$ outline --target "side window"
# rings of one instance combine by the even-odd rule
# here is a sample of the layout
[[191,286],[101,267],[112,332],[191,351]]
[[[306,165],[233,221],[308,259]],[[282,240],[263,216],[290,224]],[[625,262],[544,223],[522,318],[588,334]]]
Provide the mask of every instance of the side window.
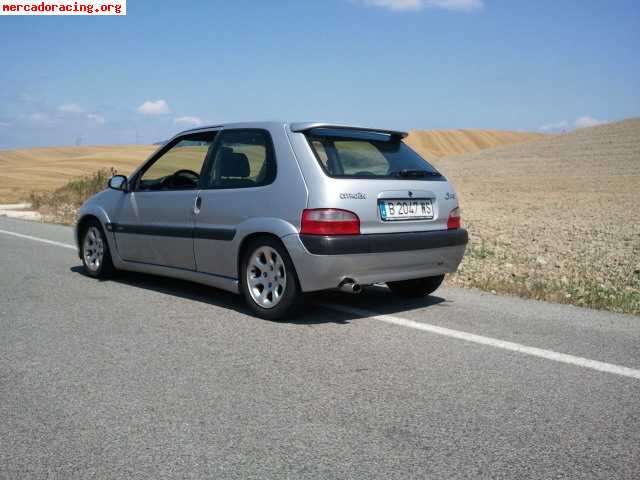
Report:
[[328,156],[326,151],[322,142],[316,140],[312,142],[312,144],[322,165],[325,169],[328,169]]
[[181,137],[172,142],[166,151],[143,172],[138,183],[138,190],[147,191],[180,190],[195,189],[199,187],[201,170],[217,132],[206,132]]
[[253,129],[223,130],[218,137],[210,164],[207,169],[203,183],[206,188],[243,188],[254,187],[269,184],[275,179],[276,171],[276,164],[274,150],[269,133],[265,130]]

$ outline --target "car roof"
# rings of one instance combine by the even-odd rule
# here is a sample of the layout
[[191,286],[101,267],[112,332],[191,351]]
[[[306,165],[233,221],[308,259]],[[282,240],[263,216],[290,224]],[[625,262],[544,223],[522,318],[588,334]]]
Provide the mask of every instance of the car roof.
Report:
[[375,128],[360,126],[335,123],[317,122],[295,122],[291,123],[282,121],[262,121],[260,122],[246,122],[224,123],[198,127],[180,132],[176,136],[191,133],[203,132],[208,130],[224,128],[224,129],[235,128],[252,128],[269,129],[287,127],[293,132],[304,132],[316,128],[324,128],[361,131],[365,132],[382,133],[404,138],[409,134],[403,131]]

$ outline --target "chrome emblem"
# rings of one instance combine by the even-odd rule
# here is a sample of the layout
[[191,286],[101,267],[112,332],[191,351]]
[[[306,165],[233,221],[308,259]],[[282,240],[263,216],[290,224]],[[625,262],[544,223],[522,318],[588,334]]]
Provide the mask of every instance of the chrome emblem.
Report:
[[367,199],[367,193],[358,192],[354,193],[346,192],[348,193],[341,193],[339,194],[339,198],[344,200],[348,199],[349,200],[363,200]]

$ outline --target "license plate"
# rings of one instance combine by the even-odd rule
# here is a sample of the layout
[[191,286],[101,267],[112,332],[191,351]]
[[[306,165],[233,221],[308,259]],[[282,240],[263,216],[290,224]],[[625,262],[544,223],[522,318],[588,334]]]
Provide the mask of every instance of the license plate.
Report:
[[417,219],[434,219],[433,207],[431,199],[394,199],[390,200],[379,200],[379,209],[382,221],[414,220]]

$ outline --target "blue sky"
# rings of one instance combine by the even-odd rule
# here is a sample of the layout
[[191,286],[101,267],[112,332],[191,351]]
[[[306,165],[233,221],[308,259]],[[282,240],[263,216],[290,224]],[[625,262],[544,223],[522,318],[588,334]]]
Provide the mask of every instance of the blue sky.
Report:
[[474,128],[555,131],[640,115],[640,2],[620,0],[252,0],[180,2],[129,0],[126,17],[0,17],[0,148],[84,144],[125,144],[154,142],[196,124],[259,119],[324,120],[402,129]]

